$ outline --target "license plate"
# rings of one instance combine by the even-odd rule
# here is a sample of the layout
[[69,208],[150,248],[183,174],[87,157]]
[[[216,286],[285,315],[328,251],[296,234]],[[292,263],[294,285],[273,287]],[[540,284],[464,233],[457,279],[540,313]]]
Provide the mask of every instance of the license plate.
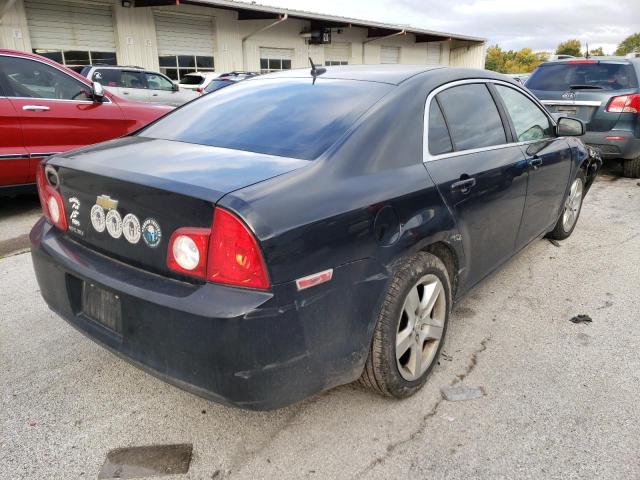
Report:
[[113,331],[119,334],[122,332],[122,321],[120,297],[113,293],[96,286],[93,284],[85,282],[83,285],[82,298],[82,311],[84,315]]
[[576,116],[577,114],[577,109],[576,107],[572,107],[558,106],[556,112],[566,114],[572,116]]

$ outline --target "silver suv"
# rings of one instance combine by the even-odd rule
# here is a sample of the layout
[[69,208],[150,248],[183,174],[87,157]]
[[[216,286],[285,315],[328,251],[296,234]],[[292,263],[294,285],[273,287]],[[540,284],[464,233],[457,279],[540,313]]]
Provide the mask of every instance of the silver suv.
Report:
[[79,72],[90,80],[101,83],[106,90],[120,97],[138,101],[174,106],[178,106],[200,96],[197,92],[189,90],[181,90],[178,84],[174,83],[170,78],[160,73],[146,70],[140,67],[100,65],[87,65]]

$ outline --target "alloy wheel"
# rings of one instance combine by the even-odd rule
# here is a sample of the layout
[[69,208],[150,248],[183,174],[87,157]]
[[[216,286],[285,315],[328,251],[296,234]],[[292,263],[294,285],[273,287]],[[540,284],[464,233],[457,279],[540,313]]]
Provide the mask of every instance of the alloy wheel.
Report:
[[408,381],[414,381],[420,378],[429,368],[434,360],[443,335],[447,310],[446,299],[446,294],[441,281],[436,275],[430,274],[421,278],[410,290],[406,298],[401,312],[396,335],[396,360],[398,369],[402,377]]
[[569,232],[574,226],[577,220],[581,205],[583,194],[583,184],[581,178],[576,178],[573,183],[566,201],[563,214],[563,220],[562,224],[565,232]]

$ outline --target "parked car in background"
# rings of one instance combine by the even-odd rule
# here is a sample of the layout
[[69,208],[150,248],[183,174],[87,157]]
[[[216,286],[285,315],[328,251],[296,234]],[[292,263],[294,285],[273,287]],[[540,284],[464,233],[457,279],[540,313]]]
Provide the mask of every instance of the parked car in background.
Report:
[[195,91],[199,93],[203,93],[207,86],[214,80],[220,76],[220,74],[215,72],[193,72],[182,76],[179,82],[180,87],[183,89],[191,90]]
[[130,67],[103,65],[88,65],[81,70],[81,74],[85,76],[90,80],[100,82],[106,90],[111,92],[120,97],[143,102],[174,106],[179,106],[199,96],[196,92],[182,89],[168,77],[161,73],[146,70],[139,67]]
[[526,82],[526,86],[542,101],[551,112],[579,118],[586,123],[587,131],[583,141],[597,149],[604,159],[619,159],[623,161],[624,176],[636,178],[640,177],[640,89],[638,80],[640,76],[640,59],[619,57],[594,57],[590,58],[558,60],[541,64]]
[[81,146],[100,142],[127,134],[160,117],[172,109],[168,107],[149,105],[126,100],[104,91],[99,83],[92,84],[83,76],[53,61],[37,55],[12,50],[0,50],[0,193],[8,194],[28,189],[34,185],[37,166],[43,158]]
[[531,242],[545,235],[561,240],[570,236],[576,226],[583,199],[599,169],[579,139],[585,125],[577,119],[561,118],[556,121],[530,92],[505,76],[480,70],[394,65],[369,65],[286,71],[257,77],[194,101],[130,136],[50,158],[41,168],[39,186],[44,215],[31,231],[31,253],[41,294],[54,311],[91,338],[161,378],[216,401],[251,409],[279,408],[354,379],[381,394],[402,399],[420,390],[439,358],[453,302]]
[[251,72],[229,72],[221,75],[217,78],[210,82],[204,90],[202,94],[207,94],[249,78],[252,78],[260,74],[259,73]]

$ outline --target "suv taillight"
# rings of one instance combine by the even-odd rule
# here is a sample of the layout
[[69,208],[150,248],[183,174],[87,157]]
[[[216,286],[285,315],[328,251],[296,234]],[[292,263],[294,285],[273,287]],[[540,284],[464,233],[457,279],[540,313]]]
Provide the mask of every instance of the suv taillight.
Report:
[[36,172],[36,180],[39,198],[44,215],[48,222],[52,224],[62,231],[66,231],[68,226],[64,209],[64,203],[62,197],[59,192],[49,185],[46,179],[45,166],[40,164]]
[[175,272],[212,282],[258,289],[269,289],[269,284],[266,268],[256,239],[244,223],[233,214],[223,209],[215,208],[212,229],[194,228],[179,228],[171,236],[167,252],[167,267]]
[[617,113],[640,113],[640,94],[631,94],[629,95],[624,95],[613,97],[610,101],[606,108],[606,112]]

